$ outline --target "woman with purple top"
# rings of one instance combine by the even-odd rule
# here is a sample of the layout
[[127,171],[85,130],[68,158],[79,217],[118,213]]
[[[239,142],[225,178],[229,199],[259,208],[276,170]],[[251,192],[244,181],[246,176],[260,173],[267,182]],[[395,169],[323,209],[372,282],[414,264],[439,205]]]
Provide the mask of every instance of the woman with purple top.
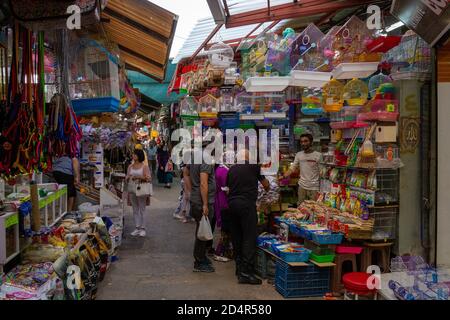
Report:
[[227,262],[231,260],[233,256],[231,241],[230,216],[227,198],[226,187],[226,182],[229,169],[225,164],[221,164],[216,167],[215,173],[216,189],[214,208],[215,210],[216,225],[221,228],[221,238],[216,248],[214,258],[216,261]]

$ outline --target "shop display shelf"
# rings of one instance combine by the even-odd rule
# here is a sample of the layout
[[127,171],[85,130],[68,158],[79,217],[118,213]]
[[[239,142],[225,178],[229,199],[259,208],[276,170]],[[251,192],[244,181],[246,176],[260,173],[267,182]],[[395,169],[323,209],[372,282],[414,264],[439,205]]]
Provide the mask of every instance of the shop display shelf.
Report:
[[[310,108],[302,107],[301,110],[302,114],[310,116],[318,116],[323,114],[324,112],[323,108]],[[313,120],[315,120],[314,118]]]
[[267,119],[285,119],[286,117],[286,113],[284,112],[265,112],[264,114],[264,118]]
[[325,255],[317,255],[313,253],[312,253],[310,257],[311,259],[312,260],[319,263],[329,263],[333,262],[335,258],[335,254]]
[[117,112],[119,107],[119,100],[114,97],[102,97],[100,98],[95,98],[75,99],[71,100],[74,112],[78,116],[82,115],[95,114],[105,112]]
[[342,121],[340,122],[332,122],[330,123],[330,127],[333,129],[350,129],[354,127],[356,123],[355,121]]
[[342,63],[335,67],[332,72],[333,78],[340,80],[352,79],[357,78],[365,78],[371,75],[376,72],[378,68],[379,62],[357,62],[355,63]]
[[247,92],[280,92],[286,89],[290,84],[291,78],[287,76],[281,76],[279,77],[252,77],[248,78],[244,84],[244,86]]
[[323,245],[324,244],[339,244],[342,242],[343,238],[343,234],[341,233],[332,233],[324,234],[316,233],[312,233],[312,241],[319,244]]
[[321,268],[311,264],[301,267],[292,267],[281,261],[277,261],[276,265],[275,280],[275,286],[277,291],[285,298],[292,298],[311,297],[322,296],[330,290],[330,268]]
[[357,118],[358,118],[358,122],[369,121],[378,121],[391,122],[395,122],[398,120],[399,114],[398,112],[392,112],[383,111],[379,112],[364,112],[359,114]]
[[431,73],[427,72],[415,72],[412,71],[408,72],[400,72],[392,73],[391,76],[394,81],[401,80],[410,80],[429,81],[431,78]]
[[291,86],[308,87],[321,87],[331,80],[332,73],[328,72],[307,71],[293,70],[291,72]]

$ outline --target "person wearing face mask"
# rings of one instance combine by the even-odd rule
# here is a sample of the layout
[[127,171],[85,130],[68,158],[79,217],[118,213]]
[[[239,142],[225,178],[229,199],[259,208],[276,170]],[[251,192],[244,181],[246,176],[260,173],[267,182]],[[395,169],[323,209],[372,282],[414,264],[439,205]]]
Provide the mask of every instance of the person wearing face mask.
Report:
[[303,150],[296,154],[294,162],[288,171],[284,174],[284,178],[288,178],[294,170],[300,170],[300,177],[298,183],[298,206],[305,200],[316,200],[319,189],[319,181],[320,177],[319,172],[319,167],[322,157],[321,153],[313,150],[312,146],[313,142],[313,136],[308,133],[300,135],[300,143]]

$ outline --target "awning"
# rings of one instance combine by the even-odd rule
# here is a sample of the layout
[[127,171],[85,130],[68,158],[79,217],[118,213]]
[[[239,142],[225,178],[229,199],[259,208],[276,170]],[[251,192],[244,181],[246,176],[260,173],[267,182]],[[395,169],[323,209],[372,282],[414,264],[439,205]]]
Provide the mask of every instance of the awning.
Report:
[[121,57],[128,69],[136,69],[146,74],[159,81],[164,79],[170,51],[177,23],[178,16],[146,0],[129,0],[125,1],[115,0],[109,0],[106,7],[101,14],[104,21],[104,27],[109,39],[117,44],[121,52]]

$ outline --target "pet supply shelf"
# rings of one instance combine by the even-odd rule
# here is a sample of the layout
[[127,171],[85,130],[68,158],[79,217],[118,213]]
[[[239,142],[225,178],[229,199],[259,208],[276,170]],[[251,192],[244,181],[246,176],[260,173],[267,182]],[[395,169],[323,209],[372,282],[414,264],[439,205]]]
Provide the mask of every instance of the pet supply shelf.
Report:
[[391,74],[391,76],[394,81],[403,80],[412,80],[427,81],[431,80],[431,73],[425,72],[399,72]]
[[340,80],[344,80],[358,78],[366,78],[376,72],[378,68],[379,62],[358,62],[354,63],[342,63],[335,67],[332,72],[333,78]]
[[[305,262],[287,262],[283,260],[278,256],[266,249],[260,247],[260,249],[264,251],[266,253],[272,256],[276,259],[282,261],[292,267],[305,267],[309,266],[309,264]],[[333,263],[319,263],[312,260],[310,260],[308,261],[319,267],[332,267],[336,265]]]
[[358,167],[350,166],[352,167],[338,165],[334,164],[326,163],[319,163],[319,164],[324,166],[328,166],[345,169],[360,170],[368,171],[372,171],[377,170],[375,171],[390,170],[398,170],[395,168],[377,167],[372,168]]
[[305,71],[295,70],[291,70],[291,86],[308,87],[321,87],[331,80],[332,73],[328,72]]
[[252,77],[248,78],[244,84],[244,86],[247,92],[280,92],[285,90],[290,84],[291,78],[286,76],[280,77]]

